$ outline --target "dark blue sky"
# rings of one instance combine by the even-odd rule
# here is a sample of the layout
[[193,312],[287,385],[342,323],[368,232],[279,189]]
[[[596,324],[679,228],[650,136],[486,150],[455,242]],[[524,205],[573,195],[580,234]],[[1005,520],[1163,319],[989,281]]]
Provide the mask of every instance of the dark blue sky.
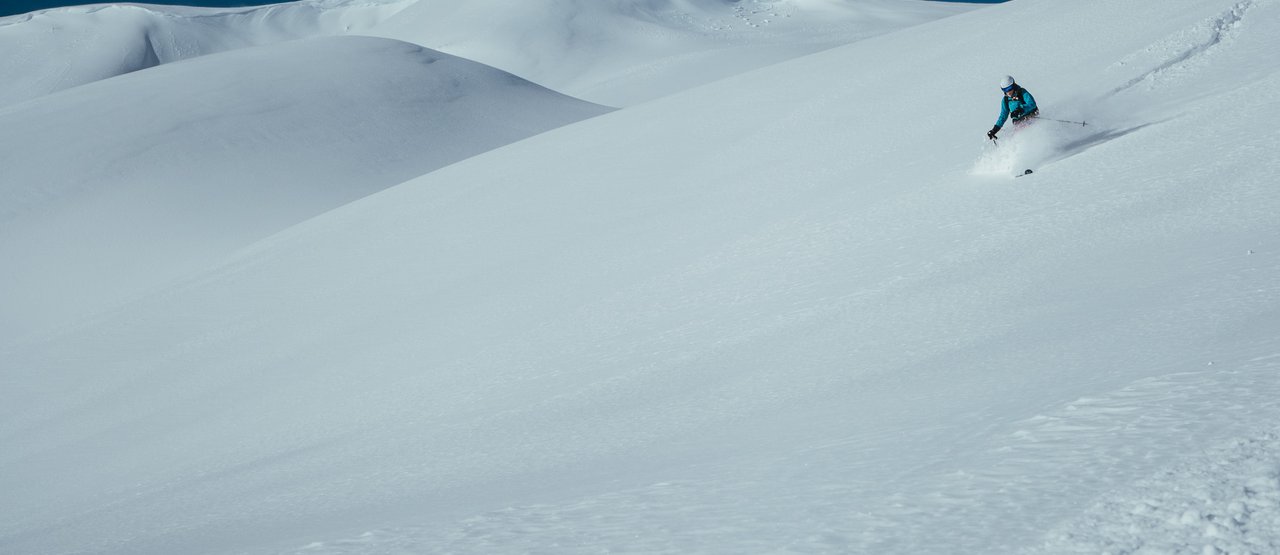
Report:
[[[0,0],[0,16],[14,15],[43,9],[66,6],[99,3],[113,3],[108,0]],[[159,4],[166,4],[207,7],[234,7],[260,5],[278,3],[286,0],[265,1],[221,0],[141,0],[136,3]]]
[[[106,1],[64,0],[0,0],[0,16],[4,16],[25,13],[36,10],[65,6],[95,3],[110,3]],[[267,1],[209,0],[141,0],[140,3],[163,4],[209,7],[232,7],[261,5],[278,3],[284,0]],[[999,3],[1007,0],[935,0],[940,1],[982,3]]]

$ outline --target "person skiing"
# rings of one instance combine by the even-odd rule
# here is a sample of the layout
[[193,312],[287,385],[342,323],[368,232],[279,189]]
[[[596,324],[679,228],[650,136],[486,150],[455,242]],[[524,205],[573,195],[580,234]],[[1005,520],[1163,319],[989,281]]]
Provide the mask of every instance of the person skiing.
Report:
[[991,130],[987,132],[988,139],[995,140],[998,133],[1009,117],[1013,122],[1019,127],[1026,124],[1028,119],[1038,115],[1038,108],[1032,95],[1026,90],[1017,84],[1012,76],[1005,76],[999,84],[1004,94],[1001,103],[1001,112],[997,121]]

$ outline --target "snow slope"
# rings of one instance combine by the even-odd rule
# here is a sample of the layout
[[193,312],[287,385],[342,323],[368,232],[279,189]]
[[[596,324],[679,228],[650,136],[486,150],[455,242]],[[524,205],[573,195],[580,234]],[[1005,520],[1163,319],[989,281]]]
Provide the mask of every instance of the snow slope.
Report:
[[[1278,546],[1276,424],[1280,419],[1280,236],[1277,227],[1280,121],[1280,1],[1170,0],[1158,3],[1016,0],[804,57],[569,125],[445,167],[315,217],[243,249],[219,267],[61,333],[1,347],[0,444],[0,491],[0,550],[32,553],[103,552],[153,553],[836,552],[872,553],[1271,552]],[[1021,133],[1008,129],[996,154],[981,140],[998,107],[997,80],[1011,72],[1038,97],[1046,118],[1089,120],[1084,128],[1042,121]],[[1015,181],[1006,173],[1026,165],[1037,173]]]
[[467,157],[561,125],[603,113],[607,109],[568,98],[489,67],[397,41],[364,37],[338,37],[297,41],[212,55],[85,85],[0,110],[0,166],[6,168],[0,186],[0,255],[8,269],[0,274],[0,341],[78,320],[208,264],[248,244],[332,208]]
[[0,107],[91,82],[179,60],[236,49],[305,38],[362,32],[409,4],[414,0],[306,0],[266,7],[205,9],[138,4],[101,4],[44,10],[18,16],[0,17],[0,75],[8,76],[0,83]]
[[575,97],[611,106],[628,106],[759,67],[974,9],[971,5],[905,0],[739,0],[526,0],[516,3],[505,0],[422,0],[376,26],[371,33],[412,42],[492,65]]

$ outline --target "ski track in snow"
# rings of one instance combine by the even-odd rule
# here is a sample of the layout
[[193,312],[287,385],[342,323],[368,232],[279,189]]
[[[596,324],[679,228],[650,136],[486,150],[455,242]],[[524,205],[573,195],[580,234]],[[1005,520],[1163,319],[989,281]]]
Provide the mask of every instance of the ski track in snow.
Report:
[[[620,552],[667,553],[1118,553],[1270,553],[1280,544],[1280,442],[1273,424],[1280,415],[1280,355],[1259,357],[1228,370],[1203,362],[1205,369],[1138,380],[1107,395],[1079,399],[990,433],[973,455],[901,469],[901,478],[885,482],[862,478],[863,467],[886,464],[851,444],[793,453],[753,476],[681,479],[553,504],[520,506],[474,515],[445,526],[386,528],[343,539],[318,541],[295,549],[298,555],[401,553],[597,553]],[[1075,505],[1080,490],[1112,492],[1091,507]],[[970,530],[961,543],[937,530]],[[1143,469],[1154,461],[1165,469],[1152,476]],[[849,474],[836,476],[817,470],[843,467]],[[1168,551],[1138,551],[1145,545]],[[1178,445],[1168,444],[1168,437],[1182,438]]]
[[[1256,8],[1261,0],[1244,0],[1219,16],[1205,21],[1194,28],[1178,33],[1159,43],[1153,45],[1144,51],[1142,57],[1151,56],[1166,56],[1166,60],[1150,70],[1134,78],[1112,91],[1112,95],[1123,92],[1144,82],[1153,87],[1165,79],[1180,75],[1205,63],[1205,58],[1221,46],[1229,43],[1238,34],[1247,14]],[[1117,64],[1124,65],[1145,62],[1140,59],[1126,59]]]

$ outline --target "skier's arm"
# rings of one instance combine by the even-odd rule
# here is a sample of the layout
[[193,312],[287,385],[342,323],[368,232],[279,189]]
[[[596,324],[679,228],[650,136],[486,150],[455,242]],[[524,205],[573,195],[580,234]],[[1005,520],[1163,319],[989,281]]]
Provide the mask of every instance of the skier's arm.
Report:
[[1004,124],[1009,116],[1008,102],[1003,99],[1001,101],[1001,112],[994,126],[995,130],[1000,129]]

